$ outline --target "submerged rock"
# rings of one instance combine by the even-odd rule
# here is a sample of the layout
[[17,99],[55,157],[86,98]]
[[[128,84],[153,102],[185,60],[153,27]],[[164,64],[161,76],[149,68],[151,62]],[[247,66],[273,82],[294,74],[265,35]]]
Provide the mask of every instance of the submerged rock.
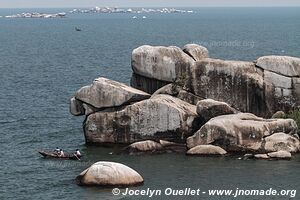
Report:
[[79,176],[77,176],[76,180],[79,185],[92,186],[103,186],[107,187],[111,186],[115,187],[116,186],[134,186],[143,184],[144,181],[141,175],[139,174],[134,170],[122,164],[113,162],[106,162],[102,161],[94,164],[82,172],[81,172]]
[[199,61],[205,58],[208,58],[209,56],[209,54],[207,48],[204,47],[197,44],[187,44],[183,47],[183,51],[195,60],[195,61]]
[[226,103],[218,101],[216,101],[212,99],[204,99],[206,100],[202,100],[197,103],[197,113],[206,121],[210,120],[212,118],[222,115],[234,114],[235,112],[235,110]]
[[227,152],[225,150],[218,146],[210,145],[200,145],[196,146],[188,150],[186,154],[189,155],[225,155]]
[[103,111],[94,113],[88,116],[84,124],[86,143],[131,143],[143,140],[153,139],[155,140],[162,139],[181,143],[185,142],[186,138],[191,135],[200,128],[201,122],[196,112],[196,106],[187,103],[177,98],[167,95],[156,95],[149,99],[145,100],[129,105],[122,109],[117,111],[111,111],[107,112]]
[[165,151],[164,147],[159,143],[151,140],[148,140],[144,141],[136,142],[132,144],[125,148],[125,151],[129,153],[160,153]]
[[178,153],[186,152],[186,146],[187,145],[183,144],[161,140],[158,142],[156,142],[151,140],[147,140],[145,141],[135,142],[124,149],[123,152],[126,152],[131,154],[152,153],[169,153],[173,152]]
[[267,154],[270,158],[277,159],[291,159],[291,153],[287,151],[279,151],[275,152],[269,153]]
[[166,152],[170,152],[181,153],[186,152],[187,148],[186,149],[186,144],[180,143],[178,143],[162,140],[159,141],[160,143],[166,151]]
[[124,84],[101,77],[94,80],[92,85],[83,87],[75,93],[75,98],[81,101],[98,109],[104,108],[115,107],[128,104],[134,102],[140,101],[145,99],[150,98],[150,95],[144,92],[128,86]]
[[187,144],[188,148],[192,148],[198,145],[212,144],[220,146],[228,151],[244,151],[265,152],[265,143],[264,138],[278,132],[283,132],[287,134],[293,135],[297,135],[297,125],[295,121],[291,119],[265,119],[257,117],[255,115],[248,113],[240,113],[236,114],[220,116],[213,118],[209,121],[198,131],[192,136],[187,139]]
[[270,159],[270,157],[266,154],[256,154],[255,153],[254,158],[259,159]]

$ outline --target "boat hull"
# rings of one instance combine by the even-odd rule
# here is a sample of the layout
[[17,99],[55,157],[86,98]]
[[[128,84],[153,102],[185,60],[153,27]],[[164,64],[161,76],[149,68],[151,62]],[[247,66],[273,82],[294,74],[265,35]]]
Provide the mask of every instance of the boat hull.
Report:
[[64,159],[76,160],[80,160],[81,156],[76,156],[73,154],[68,154],[64,156],[60,156],[54,152],[40,151],[39,150],[39,155],[40,153],[43,157],[48,158]]

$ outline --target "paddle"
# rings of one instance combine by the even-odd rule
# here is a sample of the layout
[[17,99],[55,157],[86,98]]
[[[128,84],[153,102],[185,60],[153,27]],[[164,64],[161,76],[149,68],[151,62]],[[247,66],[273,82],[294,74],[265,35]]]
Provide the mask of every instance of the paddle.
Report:
[[74,154],[73,154],[79,161],[80,159],[80,158],[76,156],[78,155]]

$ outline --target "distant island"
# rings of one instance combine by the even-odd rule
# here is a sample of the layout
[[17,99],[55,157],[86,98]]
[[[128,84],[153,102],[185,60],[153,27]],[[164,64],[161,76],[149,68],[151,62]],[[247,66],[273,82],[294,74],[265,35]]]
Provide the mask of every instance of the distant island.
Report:
[[[52,14],[41,13],[37,12],[26,12],[28,13],[23,13],[11,15],[3,16],[6,18],[61,18],[66,17],[66,13],[64,12]],[[2,17],[1,15],[0,18]]]
[[137,13],[135,14],[144,13],[194,13],[194,11],[192,10],[183,10],[172,8],[156,8],[158,9],[150,8],[127,8],[108,7],[100,7],[96,6],[96,7],[89,9],[74,9],[68,12],[73,13]]
[[[88,9],[83,9],[78,8],[72,9],[69,13],[73,14],[77,13],[81,14],[82,13],[103,13],[107,14],[116,13],[126,13],[130,14],[131,13],[135,14],[148,13],[193,13],[196,11],[190,10],[184,10],[172,8],[155,8],[157,9],[151,8],[127,8],[107,7],[100,7],[96,6],[96,7]],[[0,18],[4,17],[5,18],[62,18],[66,17],[67,13],[63,12],[51,14],[36,12],[24,12],[26,13],[22,13],[4,16],[0,16]]]

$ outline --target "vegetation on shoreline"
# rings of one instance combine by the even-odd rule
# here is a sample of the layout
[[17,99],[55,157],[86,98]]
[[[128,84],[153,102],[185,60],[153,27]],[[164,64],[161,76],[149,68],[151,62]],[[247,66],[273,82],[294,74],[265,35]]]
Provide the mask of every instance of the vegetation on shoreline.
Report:
[[300,108],[297,109],[289,112],[285,115],[285,118],[290,118],[295,120],[297,124],[298,128],[298,135],[300,132],[299,130],[300,126]]

